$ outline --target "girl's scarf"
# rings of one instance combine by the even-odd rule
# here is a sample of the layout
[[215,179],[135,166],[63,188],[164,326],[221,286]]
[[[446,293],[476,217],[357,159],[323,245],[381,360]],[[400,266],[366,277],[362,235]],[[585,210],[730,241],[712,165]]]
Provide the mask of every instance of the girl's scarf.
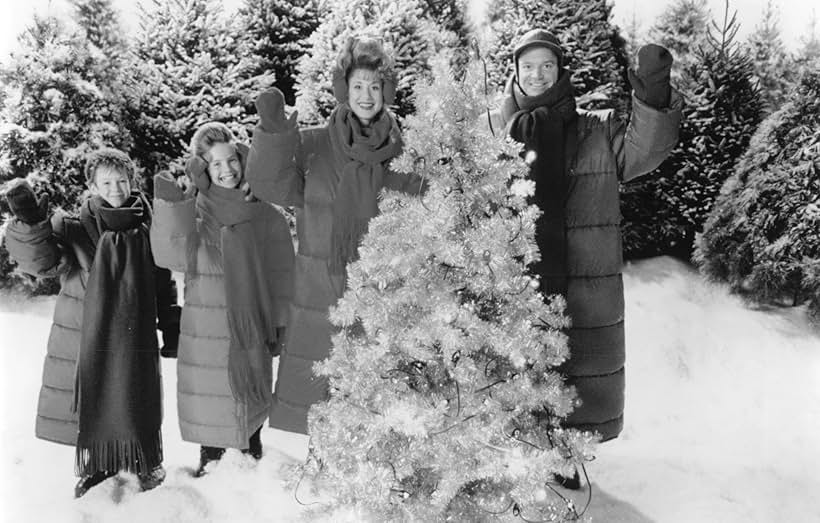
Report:
[[534,273],[541,276],[541,291],[545,294],[566,294],[568,283],[568,246],[566,232],[566,205],[570,181],[570,173],[577,149],[577,116],[573,85],[568,70],[561,69],[556,83],[543,93],[536,96],[527,96],[523,94],[515,77],[511,77],[506,86],[503,119],[515,126],[514,115],[520,111],[530,112],[540,110],[539,123],[532,135],[532,143],[525,143],[526,149],[536,151],[535,159],[530,166],[531,177],[536,183],[534,203],[543,211],[536,224],[536,239],[542,259],[530,268]]
[[333,219],[329,268],[332,275],[344,275],[346,265],[358,259],[358,246],[368,227],[370,219],[378,214],[378,197],[384,183],[385,163],[400,154],[403,146],[400,131],[394,117],[385,109],[372,121],[369,128],[364,128],[347,104],[339,104],[330,115],[328,130],[339,177],[337,191],[332,206]]
[[[271,352],[277,341],[277,328],[286,325],[287,307],[291,293],[290,282],[272,276],[272,268],[293,263],[293,251],[277,252],[277,245],[281,246],[281,235],[289,236],[286,225],[282,228],[272,220],[276,212],[270,205],[260,201],[247,202],[243,190],[228,189],[211,184],[207,189],[199,192],[196,200],[197,214],[203,221],[218,226],[224,274],[224,280],[230,342],[228,367],[231,390],[235,398],[241,401],[270,401],[272,380]],[[195,256],[196,248],[193,244],[191,251]]]
[[149,243],[150,207],[140,194],[134,193],[121,208],[111,208],[101,197],[92,197],[81,208],[80,221],[95,248],[84,300],[80,352],[77,365],[74,408],[79,411],[79,432],[76,450],[76,472],[82,476],[102,471],[113,472],[125,470],[144,475],[162,463],[161,427],[162,413],[161,382],[156,331],[157,311],[155,281],[155,269]]

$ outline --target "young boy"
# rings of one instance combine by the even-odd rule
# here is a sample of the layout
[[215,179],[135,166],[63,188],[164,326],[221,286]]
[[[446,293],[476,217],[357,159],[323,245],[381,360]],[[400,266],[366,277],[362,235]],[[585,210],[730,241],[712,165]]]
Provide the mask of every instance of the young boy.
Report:
[[176,289],[169,271],[154,266],[149,239],[151,210],[145,197],[133,187],[134,164],[124,152],[104,148],[88,155],[84,171],[91,196],[83,203],[78,217],[57,213],[49,219],[45,197],[38,202],[27,181],[16,182],[5,194],[14,217],[7,226],[6,247],[23,272],[36,276],[60,276],[61,280],[45,362],[35,431],[38,438],[76,446],[76,472],[80,479],[75,488],[75,497],[80,497],[92,487],[122,470],[137,474],[144,490],[156,487],[163,481],[161,434],[161,381],[156,331],[159,325],[165,344],[164,353],[174,353],[179,334],[179,308],[176,304]]

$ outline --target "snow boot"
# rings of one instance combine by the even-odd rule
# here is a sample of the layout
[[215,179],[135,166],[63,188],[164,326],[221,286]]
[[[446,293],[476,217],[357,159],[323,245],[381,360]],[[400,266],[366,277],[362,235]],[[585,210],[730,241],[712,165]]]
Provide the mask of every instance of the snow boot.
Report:
[[160,465],[159,465],[146,474],[138,475],[140,486],[142,491],[147,491],[158,487],[164,480],[166,476],[166,470]]
[[200,451],[200,459],[198,468],[194,474],[194,477],[201,477],[207,474],[206,468],[209,463],[220,460],[226,449],[218,447],[201,446]]
[[554,474],[555,480],[563,487],[570,490],[579,490],[581,487],[580,477],[577,469],[572,477],[566,477],[558,474]]
[[75,487],[75,493],[74,491],[75,498],[80,498],[92,488],[109,478],[117,474],[104,471],[100,471],[95,473],[82,476],[79,480]]
[[243,454],[249,454],[257,461],[261,459],[263,455],[263,449],[261,439],[261,426],[257,431],[252,434],[249,440],[249,448],[242,450]]

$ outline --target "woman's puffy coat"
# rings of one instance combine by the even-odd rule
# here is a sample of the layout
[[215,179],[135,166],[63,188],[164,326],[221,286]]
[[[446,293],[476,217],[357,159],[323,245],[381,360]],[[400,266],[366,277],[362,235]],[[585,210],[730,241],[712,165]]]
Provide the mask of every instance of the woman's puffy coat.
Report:
[[[194,197],[174,202],[155,199],[151,236],[152,248],[157,265],[185,273],[184,304],[182,313],[178,356],[177,387],[178,414],[181,433],[184,440],[207,446],[244,449],[248,448],[250,436],[264,423],[270,404],[270,396],[260,401],[236,399],[231,390],[228,371],[229,335],[220,229],[220,225],[208,217],[198,216]],[[281,265],[269,268],[269,276],[281,282],[282,296],[276,297],[284,302],[289,299],[292,274],[292,244],[288,227],[284,217],[270,205],[265,218],[275,230],[278,244],[277,250],[282,252]],[[277,319],[283,325],[287,322],[285,317]],[[287,305],[278,308],[287,312]]]
[[[280,361],[270,417],[270,425],[279,429],[307,434],[307,414],[311,405],[327,398],[328,390],[327,379],[313,375],[313,364],[328,357],[331,349],[331,336],[334,329],[328,318],[329,307],[334,305],[343,292],[342,278],[331,276],[328,268],[333,214],[332,207],[342,166],[335,164],[327,127],[284,133],[266,133],[259,128],[255,130],[248,162],[247,177],[255,196],[279,205],[296,207],[298,247],[295,266],[294,293],[286,342]],[[384,180],[385,188],[411,193],[421,192],[421,180],[418,176],[388,172]]]
[[[567,384],[575,386],[582,404],[572,412],[566,421],[567,426],[596,431],[606,440],[617,436],[623,428],[625,375],[624,294],[622,275],[622,251],[619,182],[628,182],[655,169],[669,154],[677,142],[682,102],[680,95],[673,91],[671,108],[660,110],[653,108],[633,96],[631,117],[628,123],[615,117],[614,111],[578,111],[577,153],[570,169],[565,221],[566,229],[568,281],[566,312],[573,323],[569,331],[570,358],[561,369],[567,379]],[[538,183],[539,172],[531,172],[530,177]],[[550,245],[539,245],[540,250],[550,249]]]

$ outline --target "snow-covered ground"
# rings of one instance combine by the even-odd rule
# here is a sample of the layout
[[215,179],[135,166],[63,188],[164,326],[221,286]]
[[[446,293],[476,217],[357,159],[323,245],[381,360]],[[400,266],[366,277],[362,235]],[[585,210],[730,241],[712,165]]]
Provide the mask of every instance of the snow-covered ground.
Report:
[[[587,467],[592,483],[592,502],[587,514],[595,522],[820,522],[820,477],[820,331],[806,321],[803,310],[752,310],[722,288],[704,283],[692,269],[670,258],[659,258],[628,265],[625,276],[627,309],[627,402],[625,431],[619,439],[600,446],[598,458]],[[164,360],[166,483],[154,491],[139,493],[134,477],[115,477],[74,501],[73,449],[34,439],[33,426],[41,369],[54,299],[23,300],[4,295],[0,304],[2,375],[0,410],[0,517],[7,522],[75,521],[93,522],[265,522],[298,521],[301,507],[282,483],[285,468],[306,455],[306,438],[268,429],[262,431],[266,455],[259,463],[231,450],[208,476],[196,480],[190,475],[198,460],[198,447],[181,441],[176,422],[174,361]],[[583,489],[575,497],[583,507],[588,491]]]

